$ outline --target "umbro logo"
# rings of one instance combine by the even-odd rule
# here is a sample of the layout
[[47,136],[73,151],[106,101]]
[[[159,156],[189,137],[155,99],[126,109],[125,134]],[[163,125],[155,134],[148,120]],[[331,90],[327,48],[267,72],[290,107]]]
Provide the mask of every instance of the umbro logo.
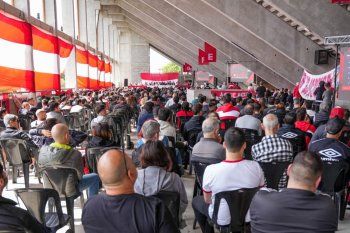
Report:
[[288,139],[293,138],[294,138],[298,136],[298,135],[292,132],[288,132],[282,135],[283,138],[290,138]]
[[327,149],[319,151],[319,154],[329,158],[334,158],[343,156],[340,154],[342,153],[340,153],[337,151],[333,149],[329,148],[330,149]]

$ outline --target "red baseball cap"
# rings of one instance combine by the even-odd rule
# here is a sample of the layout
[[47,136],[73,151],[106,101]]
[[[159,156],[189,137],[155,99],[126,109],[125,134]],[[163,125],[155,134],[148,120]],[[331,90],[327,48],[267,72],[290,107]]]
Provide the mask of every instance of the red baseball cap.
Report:
[[341,119],[343,119],[345,114],[345,109],[341,107],[337,106],[335,107],[331,110],[330,116],[329,116],[331,119],[337,117]]

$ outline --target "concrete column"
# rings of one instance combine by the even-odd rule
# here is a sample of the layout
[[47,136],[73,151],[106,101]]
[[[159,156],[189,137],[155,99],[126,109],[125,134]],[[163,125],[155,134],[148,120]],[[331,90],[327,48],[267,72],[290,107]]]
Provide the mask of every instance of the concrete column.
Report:
[[57,27],[54,25],[56,24],[55,11],[55,7],[56,1],[54,0],[44,0],[44,9],[45,19],[45,23],[53,27],[53,28]]
[[119,47],[120,51],[119,56],[119,67],[120,80],[123,82],[124,79],[129,79],[130,84],[131,83],[135,82],[131,80],[131,31],[127,28],[118,28],[119,34]]
[[18,9],[24,12],[24,13],[26,17],[30,16],[30,7],[29,0],[14,0],[14,6]]
[[62,8],[62,18],[63,32],[67,34],[72,37],[74,37],[74,13],[73,0],[61,0]]
[[78,0],[78,12],[79,36],[79,40],[84,43],[87,44],[88,40],[87,42],[87,15],[86,4],[86,0]]
[[141,72],[149,72],[150,70],[150,50],[149,43],[142,37],[134,32],[132,32],[131,35],[131,78],[128,80],[132,82],[137,82],[141,81],[140,76]]
[[97,36],[96,13],[100,8],[99,4],[95,4],[97,3],[93,0],[86,0],[87,12],[87,27],[88,41],[90,46],[94,48],[97,48]]
[[119,35],[119,41],[118,63],[118,67],[120,74],[118,79],[123,83],[124,79],[128,79],[130,83],[137,83],[141,81],[140,76],[141,72],[149,72],[150,68],[149,48],[150,50],[149,44],[143,37],[131,30],[127,27],[118,27]]
[[112,23],[112,20],[109,18],[105,16],[104,15],[103,25],[104,41],[104,53],[109,56],[110,56],[110,32],[109,27]]
[[104,52],[104,40],[103,25],[104,17],[103,19],[102,14],[100,11],[98,15],[97,28],[97,33],[96,37],[97,41],[97,47],[98,51]]

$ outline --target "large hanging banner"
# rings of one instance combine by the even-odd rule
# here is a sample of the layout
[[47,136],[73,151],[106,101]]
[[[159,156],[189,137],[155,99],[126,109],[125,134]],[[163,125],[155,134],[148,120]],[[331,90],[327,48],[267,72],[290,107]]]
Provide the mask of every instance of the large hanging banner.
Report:
[[6,93],[15,91],[24,92],[31,92],[35,91],[34,78],[32,59],[32,40],[31,25],[25,22],[7,14],[0,10],[0,83],[0,92],[4,92]]
[[60,77],[58,67],[58,56],[59,50],[57,37],[45,31],[34,26],[32,26],[33,53],[33,60],[35,80],[35,91],[52,90],[60,90]]
[[152,87],[156,86],[161,87],[167,87],[176,86],[178,82],[179,73],[173,72],[175,73],[165,73],[161,74],[147,73],[141,73],[141,76],[142,84],[148,86]]
[[105,64],[104,59],[103,59],[99,57],[98,60],[98,73],[99,87],[106,87],[105,80]]
[[314,94],[315,91],[321,81],[324,81],[325,83],[330,82],[332,87],[334,87],[334,69],[332,69],[332,70],[320,75],[315,75],[308,73],[305,69],[304,71],[299,84],[299,91],[302,97],[303,98],[307,100],[314,100],[317,98]]
[[247,90],[243,90],[231,89],[233,90],[228,89],[224,90],[218,89],[211,89],[211,94],[218,98],[220,98],[226,94],[231,94],[231,96],[235,98],[239,96],[243,97],[244,98],[246,97],[248,93],[250,93],[252,92]]

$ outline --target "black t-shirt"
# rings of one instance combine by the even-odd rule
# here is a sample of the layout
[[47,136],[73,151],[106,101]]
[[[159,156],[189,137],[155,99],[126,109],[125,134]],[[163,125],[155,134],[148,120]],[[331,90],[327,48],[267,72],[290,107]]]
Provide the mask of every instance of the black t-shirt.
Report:
[[88,200],[84,207],[82,215],[82,223],[86,233],[148,233],[180,233],[173,221],[169,212],[159,199],[152,197],[145,197],[138,194],[134,194],[110,196],[105,194],[101,194],[93,197]]
[[305,150],[306,148],[305,133],[302,131],[294,127],[296,126],[292,125],[283,124],[281,128],[280,127],[277,134],[280,138],[281,137],[290,141],[293,147],[293,153],[295,157],[299,152],[300,152]]
[[350,163],[350,149],[348,146],[336,139],[327,138],[323,138],[312,142],[309,146],[309,151],[313,152],[319,155],[324,162],[331,162],[346,161],[349,165]]
[[322,233],[335,232],[337,229],[337,215],[334,203],[331,201],[330,197],[322,194],[317,195],[314,193],[309,191],[297,189],[290,189],[283,189],[279,192],[262,190],[257,193],[253,199],[250,207],[251,223],[252,232],[257,233],[268,233],[272,232],[277,233],[287,233],[324,232]]

